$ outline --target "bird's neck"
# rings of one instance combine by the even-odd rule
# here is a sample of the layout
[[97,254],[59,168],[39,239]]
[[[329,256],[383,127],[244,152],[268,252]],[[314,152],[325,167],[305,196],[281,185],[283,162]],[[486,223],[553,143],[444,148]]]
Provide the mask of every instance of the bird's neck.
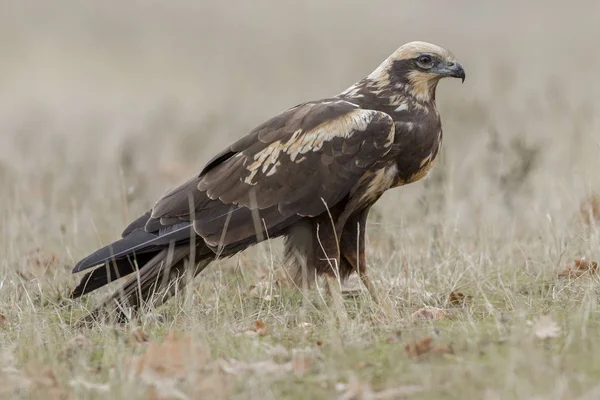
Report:
[[438,80],[412,80],[408,77],[401,79],[390,80],[385,77],[379,77],[375,80],[371,75],[365,78],[338,95],[337,96],[366,108],[371,108],[386,112],[391,114],[406,111],[411,111],[415,109],[435,109],[435,94]]

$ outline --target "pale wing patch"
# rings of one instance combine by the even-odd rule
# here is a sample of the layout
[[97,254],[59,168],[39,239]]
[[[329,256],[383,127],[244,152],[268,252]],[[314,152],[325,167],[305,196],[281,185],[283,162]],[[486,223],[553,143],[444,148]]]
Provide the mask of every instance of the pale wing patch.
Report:
[[362,85],[358,83],[351,86],[341,93],[343,95],[350,97],[358,98],[360,97],[364,97],[364,95],[359,92],[364,89],[364,85]]
[[[299,130],[295,131],[289,139],[285,142],[279,141],[275,141],[259,152],[254,155],[253,162],[246,167],[250,174],[244,178],[244,182],[251,185],[255,185],[254,177],[260,171],[267,176],[273,175],[281,164],[280,157],[285,153],[292,162],[300,163],[307,158],[300,156],[309,152],[316,152],[322,149],[324,143],[332,140],[337,137],[342,138],[350,138],[354,133],[365,131],[375,115],[379,112],[378,111],[357,109],[345,115],[323,123],[311,130],[306,132]],[[393,136],[389,140],[393,140]]]
[[388,100],[390,106],[396,106],[400,107],[406,104],[404,101],[405,101],[406,97],[403,93],[399,94],[395,94],[390,96]]
[[424,165],[430,162],[432,155],[432,153],[429,154],[429,155],[422,160],[419,167],[420,169],[423,168]]
[[379,169],[374,173],[368,177],[369,181],[367,188],[361,198],[362,201],[368,202],[378,197],[387,190],[394,186],[398,175],[398,169],[395,163],[390,166]]
[[270,169],[265,173],[265,176],[272,176],[277,170],[277,169],[281,164],[278,160],[276,163],[272,165]]
[[405,102],[401,102],[398,106],[394,111],[395,112],[400,112],[405,111],[409,109],[408,104]]

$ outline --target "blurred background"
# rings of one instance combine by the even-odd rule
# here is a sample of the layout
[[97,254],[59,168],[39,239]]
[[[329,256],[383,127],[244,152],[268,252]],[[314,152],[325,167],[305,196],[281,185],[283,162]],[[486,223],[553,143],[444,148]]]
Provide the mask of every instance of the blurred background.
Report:
[[595,1],[386,1],[312,0],[297,2],[266,0],[222,2],[185,1],[38,1],[2,0],[0,7],[0,204],[3,247],[43,246],[66,251],[69,261],[82,256],[117,236],[128,221],[147,210],[161,193],[195,173],[215,153],[269,117],[300,102],[335,95],[368,74],[401,44],[414,40],[429,41],[451,50],[467,70],[467,82],[443,81],[437,95],[445,130],[442,158],[426,180],[386,193],[372,217],[370,240],[416,234],[428,239],[432,232],[458,233],[476,238],[483,226],[488,236],[522,240],[549,226],[568,226],[595,189],[600,191],[600,101],[597,75],[600,70],[600,3]]

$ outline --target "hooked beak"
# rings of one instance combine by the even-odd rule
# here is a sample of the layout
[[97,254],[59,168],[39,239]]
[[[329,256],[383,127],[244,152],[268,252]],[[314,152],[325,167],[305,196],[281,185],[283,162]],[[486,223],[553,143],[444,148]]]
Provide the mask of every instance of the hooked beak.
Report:
[[464,84],[466,76],[465,72],[462,66],[458,62],[454,61],[449,61],[444,65],[436,71],[442,76],[449,77],[460,78]]

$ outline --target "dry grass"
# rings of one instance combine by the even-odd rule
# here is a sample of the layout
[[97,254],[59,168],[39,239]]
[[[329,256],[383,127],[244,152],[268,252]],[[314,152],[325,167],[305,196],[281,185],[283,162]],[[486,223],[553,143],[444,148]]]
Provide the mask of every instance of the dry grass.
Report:
[[[600,316],[597,303],[600,281],[592,261],[600,260],[600,232],[593,193],[600,191],[599,83],[600,57],[596,47],[600,9],[597,2],[456,2],[332,1],[284,2],[257,0],[223,6],[201,2],[41,2],[9,0],[0,5],[0,393],[2,398],[222,398],[245,399],[300,398],[381,399],[597,399],[600,395]],[[378,286],[394,306],[394,314],[386,318],[364,293],[345,299],[351,317],[346,327],[338,325],[317,291],[306,297],[275,283],[282,275],[279,242],[263,244],[233,259],[215,264],[193,283],[192,290],[143,318],[137,326],[99,326],[77,331],[70,323],[105,292],[74,303],[64,297],[77,281],[69,272],[75,261],[118,235],[125,224],[148,208],[160,193],[197,171],[211,155],[267,117],[301,101],[335,94],[368,73],[398,45],[413,39],[427,40],[452,49],[468,71],[465,85],[445,81],[437,93],[446,131],[442,158],[427,180],[387,193],[371,215],[368,237],[370,268]]]

